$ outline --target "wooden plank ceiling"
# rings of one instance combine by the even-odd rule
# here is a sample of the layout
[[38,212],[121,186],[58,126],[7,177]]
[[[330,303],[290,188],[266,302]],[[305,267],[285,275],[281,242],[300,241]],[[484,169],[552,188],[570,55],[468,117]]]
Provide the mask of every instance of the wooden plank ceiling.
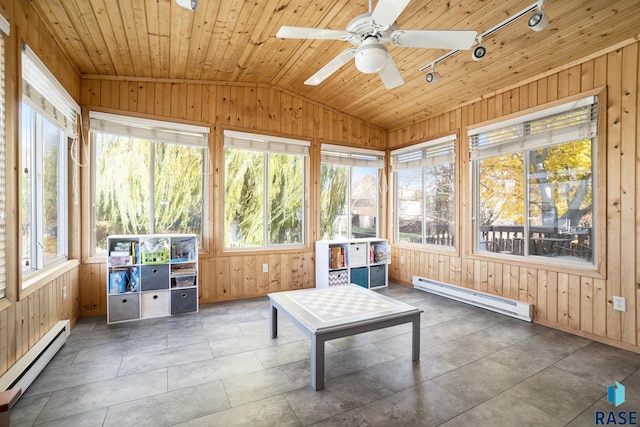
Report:
[[[535,32],[526,27],[526,16],[483,40],[489,52],[481,62],[472,61],[471,51],[462,52],[437,65],[436,70],[443,76],[438,83],[427,84],[419,69],[446,54],[447,50],[404,48],[387,45],[405,81],[404,85],[391,90],[385,88],[377,75],[361,74],[351,61],[318,86],[305,86],[304,81],[351,44],[341,41],[282,40],[274,36],[282,25],[328,28],[343,30],[351,19],[369,10],[368,0],[201,0],[195,13],[177,6],[173,0],[31,0],[79,72],[84,75],[114,78],[151,78],[267,85],[297,94],[386,129],[396,129],[538,76],[639,36],[640,32],[640,6],[638,0],[547,0],[543,10],[551,19],[545,31]],[[533,4],[535,0],[412,0],[397,20],[398,29],[475,30],[480,34]]]

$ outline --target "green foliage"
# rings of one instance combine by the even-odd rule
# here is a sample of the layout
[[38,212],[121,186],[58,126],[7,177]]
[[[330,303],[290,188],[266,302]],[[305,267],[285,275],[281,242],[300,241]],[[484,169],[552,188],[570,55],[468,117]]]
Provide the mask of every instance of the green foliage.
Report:
[[[194,147],[98,133],[96,137],[95,212],[96,238],[98,247],[105,249],[107,234],[135,234],[177,232],[201,233],[201,228],[203,205],[203,149]],[[154,194],[152,199],[150,184],[154,176]],[[154,212],[153,225],[151,215],[152,202]],[[154,168],[151,168],[151,158],[155,158]]]
[[345,205],[347,194],[347,188],[348,166],[334,164],[322,163],[320,173],[320,236],[332,238],[338,234],[336,218],[340,215],[345,215]]

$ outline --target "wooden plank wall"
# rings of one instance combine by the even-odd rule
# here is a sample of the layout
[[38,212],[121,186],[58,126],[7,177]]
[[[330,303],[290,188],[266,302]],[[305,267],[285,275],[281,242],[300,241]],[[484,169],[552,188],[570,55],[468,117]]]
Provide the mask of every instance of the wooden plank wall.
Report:
[[[18,99],[17,92],[21,75],[19,58],[21,42],[27,42],[75,98],[79,99],[80,78],[54,41],[50,34],[26,1],[18,0],[0,0],[0,13],[11,23],[10,36],[5,39],[6,58],[5,65],[6,85],[5,89],[7,130],[6,141],[6,174],[7,196],[6,204],[7,220],[7,281],[6,298],[0,301],[0,376],[4,373],[44,335],[58,320],[69,319],[75,324],[80,315],[80,290],[78,266],[48,281],[40,282],[27,292],[19,293],[20,252],[12,249],[18,246],[17,208],[18,178],[16,165],[18,161],[18,102],[11,102]],[[78,258],[80,236],[78,227],[71,227],[70,258]],[[76,222],[79,217],[79,208],[71,203],[71,220]],[[66,287],[67,299],[62,301],[62,287]]]
[[[455,254],[393,245],[390,278],[408,283],[417,275],[536,304],[534,321],[640,353],[639,337],[640,239],[639,227],[640,195],[640,177],[638,173],[640,101],[638,97],[640,44],[636,42],[504,92],[493,95],[455,110],[405,128],[389,131],[388,138],[390,149],[426,140],[452,132],[459,132],[459,174],[459,193],[458,198],[460,247]],[[606,145],[601,145],[598,155],[605,157],[598,172],[606,187],[597,189],[603,213],[597,223],[602,233],[601,274],[574,272],[542,265],[525,264],[472,255],[471,204],[472,199],[469,176],[466,127],[558,100],[594,90],[606,86],[606,105],[600,110],[607,114],[601,130],[606,138]],[[619,312],[612,309],[612,295],[626,296],[627,312]],[[405,265],[400,264],[400,256],[405,258]]]
[[[209,216],[206,229],[213,230],[205,239],[206,252],[200,254],[200,302],[204,303],[265,295],[272,291],[311,287],[315,286],[314,248],[319,222],[317,211],[319,196],[320,143],[324,142],[385,150],[386,146],[386,131],[306,100],[302,100],[286,92],[259,85],[251,85],[215,83],[110,79],[90,76],[83,79],[81,101],[84,111],[95,110],[211,126],[210,148],[213,158],[213,174],[209,182]],[[311,140],[309,197],[308,201],[310,232],[308,246],[302,250],[232,253],[226,253],[221,250],[223,234],[222,228],[223,150],[223,129],[231,129]],[[91,283],[81,294],[81,311],[83,315],[106,313],[104,258],[90,258],[90,248],[86,244],[81,275],[83,283]],[[83,207],[90,209],[89,171],[85,170],[83,176],[82,193]],[[89,237],[90,225],[88,215],[82,227]],[[262,273],[263,263],[269,263],[269,273]]]

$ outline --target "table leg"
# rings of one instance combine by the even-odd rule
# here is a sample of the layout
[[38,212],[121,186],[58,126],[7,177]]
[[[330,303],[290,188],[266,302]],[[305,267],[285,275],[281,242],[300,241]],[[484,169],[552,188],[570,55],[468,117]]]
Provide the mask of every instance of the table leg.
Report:
[[412,335],[412,360],[419,360],[420,354],[420,314],[417,314],[412,321],[413,334]]
[[276,307],[272,304],[271,305],[271,338],[277,338],[278,320],[278,312]]
[[325,358],[324,345],[325,341],[322,337],[318,338],[315,334],[311,340],[312,344],[311,355],[311,384],[313,389],[317,391],[324,389],[324,356]]

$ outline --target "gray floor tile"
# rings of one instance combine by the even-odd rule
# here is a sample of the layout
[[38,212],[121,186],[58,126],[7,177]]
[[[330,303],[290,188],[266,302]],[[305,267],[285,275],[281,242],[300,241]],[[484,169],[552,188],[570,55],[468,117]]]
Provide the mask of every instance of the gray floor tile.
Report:
[[392,426],[435,426],[460,414],[469,409],[472,405],[460,399],[432,381],[428,381],[415,386],[356,409],[369,425],[385,427]]
[[129,401],[134,397],[138,399],[167,392],[167,373],[164,369],[145,373],[105,380],[68,388],[54,392],[37,419],[37,423],[49,422],[101,408]]
[[356,373],[342,376],[326,382],[324,391],[316,392],[310,387],[306,387],[293,391],[285,393],[284,396],[302,423],[306,425],[317,422],[353,409],[392,394],[392,392],[372,376],[361,371]]
[[394,391],[400,391],[407,388],[415,386],[425,381],[437,377],[455,369],[455,366],[437,357],[426,353],[422,353],[418,361],[413,361],[410,356],[395,359],[388,362],[376,365],[367,369],[366,372],[375,377],[387,387]]
[[507,393],[541,410],[555,418],[564,422],[569,422],[606,394],[606,387],[554,367],[550,367],[536,374],[510,389]]
[[477,405],[497,395],[526,378],[523,374],[487,359],[481,359],[476,361],[434,379],[433,381],[439,385],[464,401],[474,405]]
[[179,349],[173,348],[144,353],[140,353],[123,357],[121,366],[118,376],[125,376],[137,373],[150,371],[203,360],[212,359],[213,356],[207,342],[180,347]]
[[273,427],[292,427],[303,426],[297,418],[295,414],[283,397],[279,395],[271,397],[255,402],[236,407],[207,416],[196,418],[190,421],[175,425],[182,427],[199,427],[212,426],[239,427],[250,426]]
[[189,387],[217,380],[225,379],[248,373],[262,370],[264,367],[253,352],[246,352],[218,358],[199,361],[179,365],[168,368],[168,390],[174,390]]
[[223,385],[219,380],[201,385],[160,394],[140,399],[134,398],[129,402],[110,406],[105,421],[104,426],[119,426],[154,427],[167,426],[201,417],[226,409],[230,407]]
[[548,414],[528,404],[527,402],[510,395],[503,393],[461,414],[441,425],[444,427],[465,427],[469,426],[480,427],[510,426],[527,427],[546,427],[563,426],[564,422],[554,418]]

